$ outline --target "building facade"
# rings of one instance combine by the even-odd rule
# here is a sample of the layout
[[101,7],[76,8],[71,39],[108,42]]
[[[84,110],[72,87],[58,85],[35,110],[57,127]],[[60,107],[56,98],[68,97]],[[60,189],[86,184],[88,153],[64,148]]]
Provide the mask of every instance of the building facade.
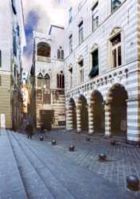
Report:
[[21,62],[21,58],[23,50],[23,46],[25,45],[25,38],[23,20],[23,15],[22,4],[21,0],[5,0],[0,6],[0,24],[2,28],[0,32],[0,127],[3,128],[11,128],[16,124],[18,116],[18,105],[19,97],[20,99],[19,93],[18,86],[20,78]]
[[63,46],[64,30],[62,27],[56,26],[51,26],[48,35],[40,33],[34,32],[34,44],[33,65],[31,70],[32,92],[31,106],[30,108],[33,112],[32,114],[37,128],[43,127],[49,130],[52,128],[65,128],[65,107],[64,84],[64,48]]
[[65,31],[65,72],[66,80],[65,84],[66,106],[66,128],[70,130],[74,129],[79,132],[84,131],[90,134],[96,134],[101,133],[107,137],[123,135],[129,142],[140,142],[140,58],[140,0],[83,0],[79,0],[74,7],[69,9],[69,16],[68,25]]

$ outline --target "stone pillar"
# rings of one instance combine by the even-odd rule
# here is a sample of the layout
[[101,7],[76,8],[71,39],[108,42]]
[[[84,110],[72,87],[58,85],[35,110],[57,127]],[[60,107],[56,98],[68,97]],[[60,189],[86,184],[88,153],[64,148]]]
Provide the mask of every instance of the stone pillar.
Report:
[[140,99],[137,98],[139,97],[132,97],[134,98],[129,98],[127,101],[127,125],[126,123],[127,131],[127,138],[128,142],[133,143],[131,144],[136,143],[140,143]]
[[88,134],[93,134],[94,132],[94,114],[93,105],[94,103],[95,102],[91,101],[88,106],[88,116],[89,128],[88,128],[89,130]]
[[73,119],[72,116],[73,118],[72,112],[72,108],[73,108],[71,104],[70,104],[67,109],[67,130],[72,130],[73,128]]
[[110,137],[111,135],[111,106],[110,102],[105,102],[105,135],[106,137]]
[[81,113],[81,109],[80,111],[81,105],[82,104],[78,103],[76,105],[76,111],[77,125],[77,132],[81,132],[81,114],[80,116]]

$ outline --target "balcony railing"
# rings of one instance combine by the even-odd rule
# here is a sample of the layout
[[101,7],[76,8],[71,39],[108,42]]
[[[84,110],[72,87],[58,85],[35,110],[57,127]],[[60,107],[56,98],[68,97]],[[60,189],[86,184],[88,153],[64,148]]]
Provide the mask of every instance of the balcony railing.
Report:
[[37,61],[45,62],[50,63],[51,61],[51,59],[49,57],[37,56]]

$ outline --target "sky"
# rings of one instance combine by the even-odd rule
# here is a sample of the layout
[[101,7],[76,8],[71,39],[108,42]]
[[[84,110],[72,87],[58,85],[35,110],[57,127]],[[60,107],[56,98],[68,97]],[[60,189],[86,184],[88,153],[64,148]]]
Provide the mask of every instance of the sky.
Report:
[[33,42],[33,31],[38,31],[47,34],[49,25],[52,24],[64,26],[66,22],[66,17],[70,6],[73,5],[75,0],[21,0],[23,1],[24,21],[25,26],[26,40],[27,44],[25,49],[24,50],[23,63],[23,67],[24,69],[29,71],[30,68],[32,64],[32,60]]

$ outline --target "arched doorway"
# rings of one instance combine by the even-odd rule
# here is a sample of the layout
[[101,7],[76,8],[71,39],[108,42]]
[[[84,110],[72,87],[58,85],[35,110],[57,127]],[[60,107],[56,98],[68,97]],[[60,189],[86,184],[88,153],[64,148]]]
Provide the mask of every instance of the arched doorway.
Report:
[[80,96],[79,100],[80,104],[80,115],[81,127],[81,131],[88,131],[88,106],[86,98],[84,96]]
[[74,101],[71,97],[69,104],[70,102],[70,107],[71,111],[70,109],[72,116],[72,129],[76,129],[77,127],[76,113],[76,106]]
[[111,134],[114,135],[119,135],[126,136],[127,130],[127,104],[126,100],[128,99],[128,96],[127,92],[123,86],[119,84],[115,84],[111,89],[109,93],[109,99],[111,107]]
[[104,117],[105,119],[104,108],[104,101],[102,96],[100,92],[98,91],[94,91],[92,95],[93,105],[93,113],[94,129],[95,133],[104,133],[105,129],[105,121]]

